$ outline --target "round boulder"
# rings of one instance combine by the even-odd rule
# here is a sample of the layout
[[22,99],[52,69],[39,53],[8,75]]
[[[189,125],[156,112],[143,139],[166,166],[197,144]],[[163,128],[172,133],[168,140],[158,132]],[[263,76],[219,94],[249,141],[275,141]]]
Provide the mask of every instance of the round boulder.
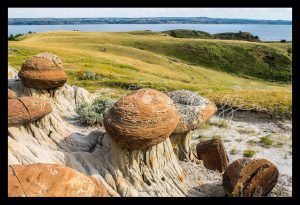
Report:
[[63,86],[67,80],[66,74],[62,66],[61,60],[56,56],[52,54],[46,53],[42,53],[32,57],[22,64],[21,70],[19,71],[18,75],[24,85],[28,87],[39,89],[54,89]]
[[31,197],[93,197],[108,196],[107,190],[102,183],[92,177],[83,174],[71,168],[63,166],[56,164],[48,164],[36,163],[38,164],[18,165],[9,165],[8,170],[8,197],[18,197],[22,196]]
[[174,91],[167,94],[175,103],[178,110],[180,114],[180,121],[177,126],[173,133],[175,134],[184,133],[189,132],[187,131],[198,129],[202,123],[203,123],[209,119],[217,110],[217,108],[214,103],[213,103],[207,99],[202,97],[196,93],[186,90],[180,90],[178,91]]
[[179,122],[179,115],[173,101],[165,94],[156,90],[146,88],[137,90],[117,101],[114,105],[108,112],[104,119],[104,125],[108,134],[121,149],[145,149],[158,144],[169,137]]
[[223,185],[225,192],[228,196],[239,197],[265,196],[271,191],[276,184],[279,176],[278,168],[266,159],[256,159],[242,158],[237,160],[230,164],[226,170],[223,175]]
[[21,98],[8,99],[8,124],[10,125],[23,124],[29,122],[34,121],[43,117],[46,115],[50,114],[52,112],[52,108],[50,103],[48,102],[35,97],[19,97]]

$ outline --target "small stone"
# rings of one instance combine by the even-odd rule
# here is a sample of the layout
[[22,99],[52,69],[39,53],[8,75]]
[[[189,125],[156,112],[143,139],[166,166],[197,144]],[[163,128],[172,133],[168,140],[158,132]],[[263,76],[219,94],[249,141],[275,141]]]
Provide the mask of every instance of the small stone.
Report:
[[203,161],[204,166],[208,169],[213,170],[218,170],[219,172],[223,172],[227,167],[229,162],[227,153],[221,140],[219,139],[211,139],[213,140],[209,140],[202,142],[199,143],[196,148],[197,154],[198,159]]
[[278,180],[279,174],[277,167],[267,160],[265,159],[256,159],[242,158],[237,160],[230,164],[223,175],[223,186],[225,191],[228,196],[237,197],[246,197],[261,196],[265,196],[269,194],[276,184]]

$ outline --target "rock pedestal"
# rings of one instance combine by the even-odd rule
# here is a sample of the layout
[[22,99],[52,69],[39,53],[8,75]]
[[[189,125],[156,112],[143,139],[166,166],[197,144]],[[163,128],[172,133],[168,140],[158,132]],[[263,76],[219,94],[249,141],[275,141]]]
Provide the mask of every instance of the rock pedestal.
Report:
[[186,90],[177,91],[169,92],[168,95],[175,103],[177,109],[180,114],[180,120],[177,126],[173,132],[170,138],[172,142],[175,152],[177,155],[179,160],[192,160],[194,157],[191,147],[192,131],[199,128],[202,124],[208,120],[217,110],[216,106],[211,102],[209,100],[202,97],[196,93]]

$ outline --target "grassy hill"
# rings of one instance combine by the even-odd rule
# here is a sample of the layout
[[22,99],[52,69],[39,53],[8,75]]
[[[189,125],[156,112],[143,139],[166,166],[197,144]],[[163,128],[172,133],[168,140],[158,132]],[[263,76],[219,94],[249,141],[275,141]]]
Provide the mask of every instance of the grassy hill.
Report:
[[[291,77],[291,57],[287,51],[291,47],[291,43],[286,45],[267,43],[257,43],[242,41],[207,39],[180,39],[169,36],[144,32],[113,33],[99,32],[92,32],[58,31],[32,34],[20,37],[19,41],[9,41],[9,64],[19,70],[22,63],[31,56],[40,52],[51,52],[62,58],[68,77],[68,83],[84,87],[91,91],[100,92],[115,98],[124,95],[131,86],[150,87],[164,91],[183,89],[189,89],[209,98],[219,105],[225,102],[224,98],[230,98],[227,104],[236,107],[277,115],[291,117],[292,102],[291,84],[279,81],[289,81]],[[270,82],[263,79],[273,80],[279,82]]]

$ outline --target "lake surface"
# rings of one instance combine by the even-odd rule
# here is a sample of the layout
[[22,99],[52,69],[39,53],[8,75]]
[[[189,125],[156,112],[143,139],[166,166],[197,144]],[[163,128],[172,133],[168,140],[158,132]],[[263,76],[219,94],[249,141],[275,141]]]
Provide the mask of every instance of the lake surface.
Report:
[[276,41],[284,39],[290,41],[292,40],[292,25],[278,25],[256,24],[80,24],[76,25],[8,25],[8,35],[13,34],[24,33],[28,33],[28,31],[37,32],[41,32],[59,30],[68,30],[91,31],[120,32],[132,31],[135,30],[142,30],[163,31],[173,29],[185,29],[198,30],[208,32],[212,34],[226,32],[233,32],[244,31],[249,32],[260,37],[261,40],[268,41]]

